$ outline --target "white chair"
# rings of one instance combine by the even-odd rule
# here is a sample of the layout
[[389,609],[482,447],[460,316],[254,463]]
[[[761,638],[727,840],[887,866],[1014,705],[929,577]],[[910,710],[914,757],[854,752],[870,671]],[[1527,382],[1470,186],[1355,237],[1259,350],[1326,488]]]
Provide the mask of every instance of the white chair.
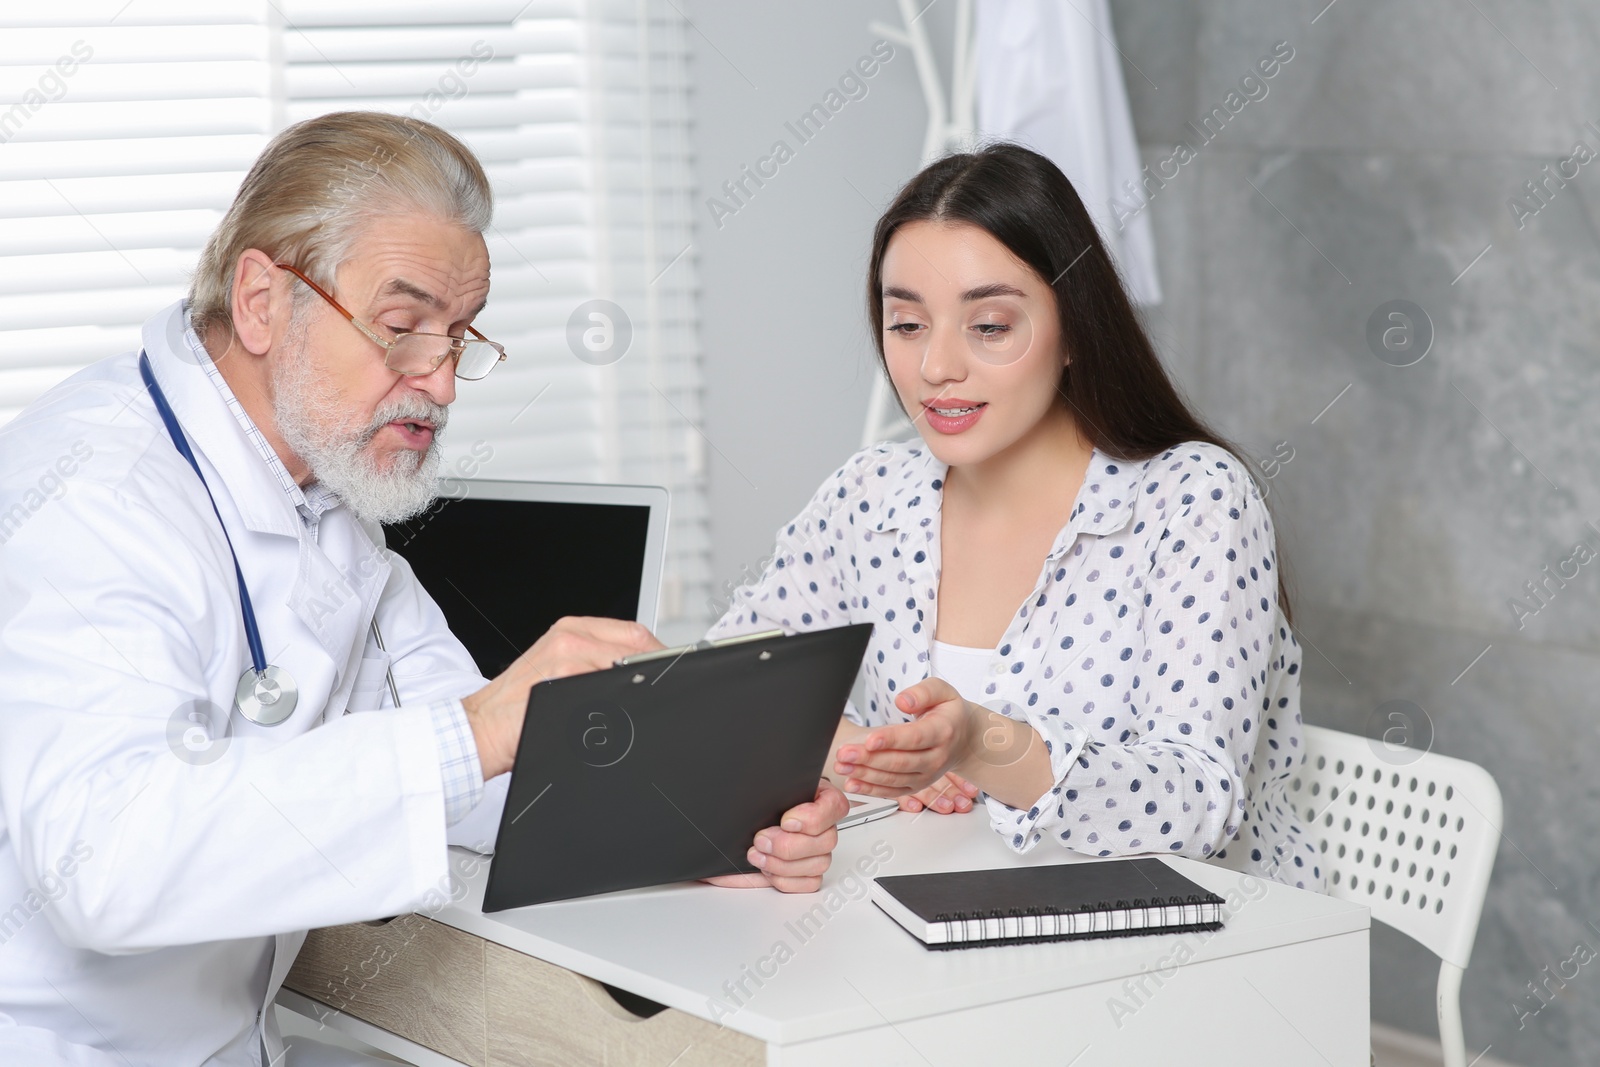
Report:
[[1503,825],[1501,794],[1491,774],[1474,763],[1431,753],[1422,753],[1359,736],[1306,725],[1304,762],[1289,784],[1289,798],[1320,853],[1330,895],[1369,905],[1375,918],[1416,940],[1442,959],[1437,988],[1438,1025],[1445,1067],[1467,1067],[1459,997],[1462,978],[1469,960]]

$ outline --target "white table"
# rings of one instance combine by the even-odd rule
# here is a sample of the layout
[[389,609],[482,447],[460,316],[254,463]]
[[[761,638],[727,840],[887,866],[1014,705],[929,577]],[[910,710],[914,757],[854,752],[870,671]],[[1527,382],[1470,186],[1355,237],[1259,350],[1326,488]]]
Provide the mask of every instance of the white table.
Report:
[[[1365,1067],[1369,1061],[1369,911],[1359,905],[1255,879],[1210,864],[1168,856],[1163,861],[1229,901],[1223,931],[938,951],[925,949],[868,900],[856,865],[892,852],[872,873],[885,874],[1091,861],[1045,843],[1017,858],[991,832],[983,815],[902,814],[844,831],[822,894],[802,896],[681,884],[487,914],[480,910],[487,863],[465,882],[465,896],[430,915],[440,924],[674,1008],[690,1044],[723,1027],[748,1050],[763,1046],[770,1067],[837,1067],[841,1064],[978,1065],[1295,1064]],[[426,1066],[458,1062],[382,1033],[345,1013],[328,1017],[330,1024]],[[287,990],[279,1002],[305,1012],[311,1002]],[[650,827],[615,825],[619,845]]]

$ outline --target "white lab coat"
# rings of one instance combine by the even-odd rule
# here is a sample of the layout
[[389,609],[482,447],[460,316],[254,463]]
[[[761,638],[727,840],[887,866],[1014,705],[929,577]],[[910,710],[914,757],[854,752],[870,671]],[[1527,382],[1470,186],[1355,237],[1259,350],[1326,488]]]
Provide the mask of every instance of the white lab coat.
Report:
[[1107,0],[1067,3],[1056,0],[979,0],[976,10],[978,127],[983,136],[1016,140],[1051,158],[1072,182],[1122,274],[1131,298],[1139,304],[1159,304],[1162,299],[1149,214],[1137,207],[1146,200],[1140,157]]
[[[147,322],[142,337],[155,373],[201,463],[248,583],[268,661],[291,671],[301,694],[292,718],[272,728],[229,716],[230,737],[207,748],[191,714],[198,708],[230,709],[239,674],[249,663],[232,556],[202,485],[174,447],[139,377],[136,352],[104,360],[67,379],[0,431],[0,943],[0,1062],[173,1067],[257,1064],[262,1030],[271,1056],[282,1049],[270,1005],[308,929],[402,913],[448,885],[443,785],[427,702],[467,694],[483,683],[472,661],[403,560],[375,549],[375,535],[341,506],[324,514],[313,542],[278,483],[185,343],[179,303]],[[367,637],[376,612],[404,706],[387,701],[383,655]],[[474,835],[495,817],[480,811]]]

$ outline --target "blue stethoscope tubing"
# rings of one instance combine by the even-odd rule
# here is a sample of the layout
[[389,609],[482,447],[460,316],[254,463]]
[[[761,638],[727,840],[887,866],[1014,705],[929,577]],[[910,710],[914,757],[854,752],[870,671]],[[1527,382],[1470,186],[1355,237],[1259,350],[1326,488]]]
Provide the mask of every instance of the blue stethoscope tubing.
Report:
[[217,504],[178,420],[153,374],[147,354],[141,350],[139,365],[141,376],[160,416],[177,450],[195,472],[206,491],[233,558],[240,599],[243,624],[253,666],[241,677],[234,704],[247,719],[260,725],[276,725],[291,716],[297,701],[297,688],[288,672],[267,663],[255,614],[238,558]]

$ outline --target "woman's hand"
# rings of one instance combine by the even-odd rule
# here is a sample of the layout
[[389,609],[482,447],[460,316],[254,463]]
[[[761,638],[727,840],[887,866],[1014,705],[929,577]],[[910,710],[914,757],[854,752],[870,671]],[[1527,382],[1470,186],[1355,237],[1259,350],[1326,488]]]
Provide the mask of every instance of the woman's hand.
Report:
[[916,793],[900,796],[899,801],[900,811],[919,812],[925,808],[941,814],[970,812],[981,789],[977,786],[951,771],[935,783]]
[[931,677],[903,691],[896,699],[896,706],[915,719],[910,722],[871,729],[855,741],[839,746],[834,772],[847,777],[845,791],[880,797],[896,797],[931,786],[950,768],[966,758],[972,747],[981,715],[988,713],[964,700],[947,681]]
[[812,893],[820,889],[823,875],[831,863],[831,854],[838,842],[836,824],[849,810],[849,800],[826,779],[820,781],[814,799],[785,811],[779,825],[758,831],[746,859],[762,870],[752,873],[717,876],[703,880],[711,884],[733,888],[771,887],[787,893]]

